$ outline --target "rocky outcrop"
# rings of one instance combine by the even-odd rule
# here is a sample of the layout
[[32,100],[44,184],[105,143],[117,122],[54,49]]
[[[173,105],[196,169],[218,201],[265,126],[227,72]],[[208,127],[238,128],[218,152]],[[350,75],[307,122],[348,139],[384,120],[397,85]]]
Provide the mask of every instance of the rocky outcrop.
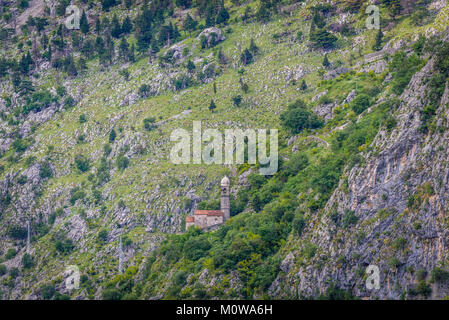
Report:
[[[270,288],[271,296],[281,296],[309,297],[323,294],[331,282],[359,297],[388,299],[413,298],[409,293],[409,289],[417,285],[416,270],[426,270],[427,274],[449,259],[449,234],[447,222],[447,208],[449,204],[449,165],[445,159],[449,151],[446,141],[449,137],[448,132],[425,135],[418,130],[421,125],[420,111],[426,104],[426,79],[433,69],[433,63],[431,59],[424,68],[412,78],[409,87],[400,98],[403,102],[396,113],[398,124],[391,134],[384,130],[380,131],[372,145],[374,151],[365,155],[366,165],[358,165],[347,172],[347,181],[342,181],[329,201],[323,214],[313,219],[311,230],[301,242],[316,246],[316,255],[306,263],[291,263],[291,255],[301,256],[302,249],[290,253],[281,264],[282,272]],[[377,265],[380,271],[380,290],[367,290],[365,272],[368,265]],[[436,116],[441,125],[447,126],[449,115],[447,105],[449,93],[447,87]],[[435,285],[434,297],[442,298],[447,292],[447,287]],[[336,221],[343,221],[347,215],[353,215],[355,223],[344,227]]]
[[210,47],[214,46],[223,41],[226,39],[222,32],[219,28],[213,27],[211,27],[204,30],[199,34],[198,39],[200,41],[203,36],[206,38],[207,46]]

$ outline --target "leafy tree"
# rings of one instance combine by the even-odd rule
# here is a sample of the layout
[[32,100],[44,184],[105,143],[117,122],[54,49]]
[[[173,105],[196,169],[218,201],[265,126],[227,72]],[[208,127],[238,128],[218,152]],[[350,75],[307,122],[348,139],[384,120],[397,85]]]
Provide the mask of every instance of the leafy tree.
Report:
[[291,133],[296,134],[300,133],[305,129],[315,129],[320,127],[324,124],[317,116],[306,109],[305,103],[301,100],[297,100],[296,102],[288,107],[288,110],[281,114],[280,118],[282,123]]
[[109,11],[110,8],[118,4],[116,0],[101,0],[101,3],[103,11]]

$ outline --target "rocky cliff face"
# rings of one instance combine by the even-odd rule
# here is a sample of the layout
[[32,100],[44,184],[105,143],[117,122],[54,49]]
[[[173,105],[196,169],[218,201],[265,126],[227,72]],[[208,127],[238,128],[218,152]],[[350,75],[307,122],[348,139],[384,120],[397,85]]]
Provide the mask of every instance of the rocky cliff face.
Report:
[[[418,284],[418,280],[429,280],[431,270],[448,263],[449,225],[448,203],[449,199],[449,164],[447,160],[449,132],[438,131],[428,134],[420,133],[422,117],[421,112],[428,102],[425,95],[428,91],[427,80],[432,74],[434,62],[432,58],[421,71],[414,75],[407,90],[400,96],[401,103],[396,113],[397,127],[390,133],[384,130],[379,132],[372,145],[372,151],[365,154],[364,164],[356,166],[347,172],[347,181],[342,181],[326,206],[326,213],[315,219],[307,234],[300,244],[301,249],[290,253],[281,264],[283,271],[270,288],[272,296],[295,297],[317,296],[324,293],[330,282],[351,292],[356,296],[386,299],[414,298],[411,293]],[[449,91],[447,87],[436,113],[437,127],[447,125],[449,118]],[[380,289],[368,290],[366,286],[366,268],[370,265],[377,265],[380,271]],[[307,264],[299,258],[305,246],[311,244],[316,247],[316,254]],[[434,298],[442,298],[448,294],[447,287],[433,283],[432,294]],[[353,215],[355,223],[345,228],[334,222],[344,220],[347,215]]]

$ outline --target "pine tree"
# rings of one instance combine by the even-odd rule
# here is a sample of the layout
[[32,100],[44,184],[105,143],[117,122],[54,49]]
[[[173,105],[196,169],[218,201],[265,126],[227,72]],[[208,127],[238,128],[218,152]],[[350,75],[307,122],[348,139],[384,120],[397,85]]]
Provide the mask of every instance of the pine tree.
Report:
[[217,86],[215,82],[213,84],[213,88],[214,94],[217,94]]
[[217,24],[226,24],[230,17],[229,13],[228,12],[224,6],[225,5],[223,5],[217,16],[216,21]]
[[99,35],[101,31],[101,22],[99,17],[96,18],[95,31],[97,35]]
[[76,77],[78,74],[77,68],[76,68],[73,56],[68,56],[66,59],[66,63],[65,70],[69,76],[74,77]]
[[95,50],[96,50],[98,55],[101,56],[105,53],[105,46],[103,38],[100,36],[99,35],[96,39],[95,46]]
[[114,129],[112,129],[109,135],[109,142],[114,142],[116,138],[116,133]]
[[115,38],[119,38],[122,32],[121,26],[119,22],[118,18],[116,14],[115,13],[112,20],[112,24],[111,35]]
[[189,36],[191,36],[191,32],[196,30],[197,25],[197,21],[196,21],[192,18],[190,14],[187,14],[187,16],[184,22],[184,29],[189,32]]
[[80,29],[82,33],[87,34],[89,31],[89,25],[85,11],[83,9],[82,15],[80,21]]
[[305,80],[303,78],[300,89],[303,91],[305,91],[308,87]]
[[129,53],[129,60],[130,62],[134,62],[135,60],[135,48],[134,43],[133,43],[130,48]]
[[248,21],[251,16],[251,8],[248,4],[248,6],[246,6],[244,13],[242,17],[242,19],[244,22]]
[[196,67],[195,64],[191,61],[193,60],[188,60],[187,65],[187,69],[189,73],[193,72],[193,69],[194,71]]
[[244,65],[248,65],[252,63],[253,61],[253,56],[249,50],[247,49],[245,49],[241,56],[241,61]]
[[131,20],[128,16],[124,19],[124,20],[122,24],[121,30],[123,34],[128,34],[132,31],[133,27]]
[[133,0],[125,0],[125,6],[127,9],[131,9],[130,8],[133,2]]
[[209,106],[209,110],[213,112],[214,109],[216,109],[216,105],[213,99],[212,99],[210,104]]
[[126,61],[129,60],[129,45],[126,39],[124,38],[122,38],[119,44],[119,57],[124,60]]
[[251,38],[249,51],[254,55],[257,55],[259,51],[259,47],[255,44],[255,42],[253,38]]

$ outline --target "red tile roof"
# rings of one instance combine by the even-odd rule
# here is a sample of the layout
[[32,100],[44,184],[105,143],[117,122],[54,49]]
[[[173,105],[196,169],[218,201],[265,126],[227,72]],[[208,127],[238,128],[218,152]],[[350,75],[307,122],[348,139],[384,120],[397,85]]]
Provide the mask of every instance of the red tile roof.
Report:
[[194,215],[199,215],[216,216],[222,216],[223,214],[221,210],[196,210],[194,213]]
[[193,216],[187,216],[185,221],[188,222],[194,222],[194,220],[195,220]]

